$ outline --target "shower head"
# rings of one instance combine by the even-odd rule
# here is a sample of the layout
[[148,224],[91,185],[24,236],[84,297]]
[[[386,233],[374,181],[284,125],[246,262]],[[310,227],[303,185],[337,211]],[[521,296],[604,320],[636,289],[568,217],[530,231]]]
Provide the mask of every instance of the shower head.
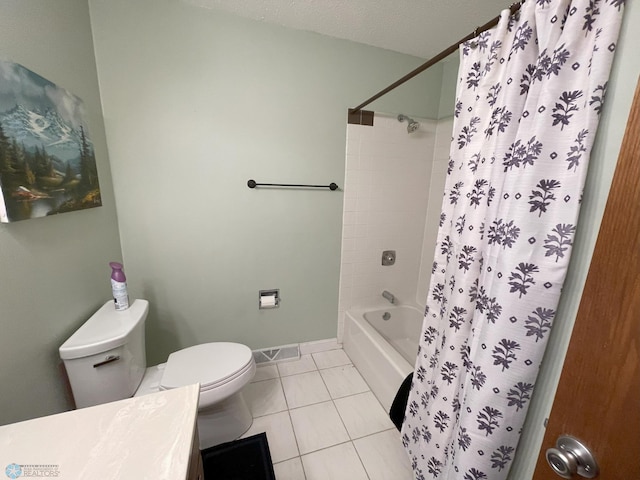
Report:
[[418,122],[407,116],[403,114],[399,114],[397,118],[399,122],[402,122],[406,120],[408,124],[407,127],[407,131],[408,133],[412,133],[416,131],[420,126],[419,122]]

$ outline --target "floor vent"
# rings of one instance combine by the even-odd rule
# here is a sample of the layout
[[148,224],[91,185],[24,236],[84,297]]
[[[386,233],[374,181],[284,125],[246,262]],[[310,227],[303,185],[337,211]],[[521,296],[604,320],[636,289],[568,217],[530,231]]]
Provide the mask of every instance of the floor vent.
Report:
[[286,360],[295,360],[300,358],[299,345],[295,344],[293,345],[289,345],[257,350],[253,350],[253,356],[256,364],[262,364]]

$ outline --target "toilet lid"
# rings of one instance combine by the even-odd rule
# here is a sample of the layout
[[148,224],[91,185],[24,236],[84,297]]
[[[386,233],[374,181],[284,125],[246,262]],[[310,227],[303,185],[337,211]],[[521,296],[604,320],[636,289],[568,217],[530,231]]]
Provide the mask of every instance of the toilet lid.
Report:
[[160,389],[171,389],[200,382],[202,391],[235,375],[246,367],[252,360],[252,351],[246,346],[241,344],[225,342],[213,342],[189,347],[170,354],[160,383]]

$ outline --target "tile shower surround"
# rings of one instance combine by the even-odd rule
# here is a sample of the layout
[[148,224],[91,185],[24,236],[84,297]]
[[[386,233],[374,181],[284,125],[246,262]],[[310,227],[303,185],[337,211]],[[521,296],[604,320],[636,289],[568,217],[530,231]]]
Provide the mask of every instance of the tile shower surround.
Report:
[[408,458],[402,447],[399,433],[344,351],[339,349],[303,355],[300,360],[259,367],[253,381],[246,387],[245,396],[250,405],[254,419],[252,426],[244,437],[266,431],[277,480],[409,480],[413,478]]
[[[385,305],[380,293],[387,289],[402,302],[423,305],[427,294],[448,159],[452,119],[437,120],[415,119],[420,122],[419,130],[411,134],[407,134],[406,123],[400,123],[395,116],[375,114],[374,126],[347,125],[346,171],[344,197],[343,227],[338,326],[338,338],[341,342],[344,325],[344,312],[352,307]],[[381,265],[382,250],[397,250],[397,260],[394,266],[386,267]]]

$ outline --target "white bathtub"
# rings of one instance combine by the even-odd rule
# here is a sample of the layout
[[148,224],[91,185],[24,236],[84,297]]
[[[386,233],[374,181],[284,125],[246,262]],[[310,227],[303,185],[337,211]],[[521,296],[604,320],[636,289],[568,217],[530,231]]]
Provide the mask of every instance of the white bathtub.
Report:
[[[384,408],[388,411],[400,385],[406,376],[413,371],[423,319],[423,313],[419,308],[409,305],[389,306],[388,308],[374,309],[356,309],[346,312],[345,317],[343,348],[350,358]],[[382,318],[386,311],[391,315],[387,321]]]

